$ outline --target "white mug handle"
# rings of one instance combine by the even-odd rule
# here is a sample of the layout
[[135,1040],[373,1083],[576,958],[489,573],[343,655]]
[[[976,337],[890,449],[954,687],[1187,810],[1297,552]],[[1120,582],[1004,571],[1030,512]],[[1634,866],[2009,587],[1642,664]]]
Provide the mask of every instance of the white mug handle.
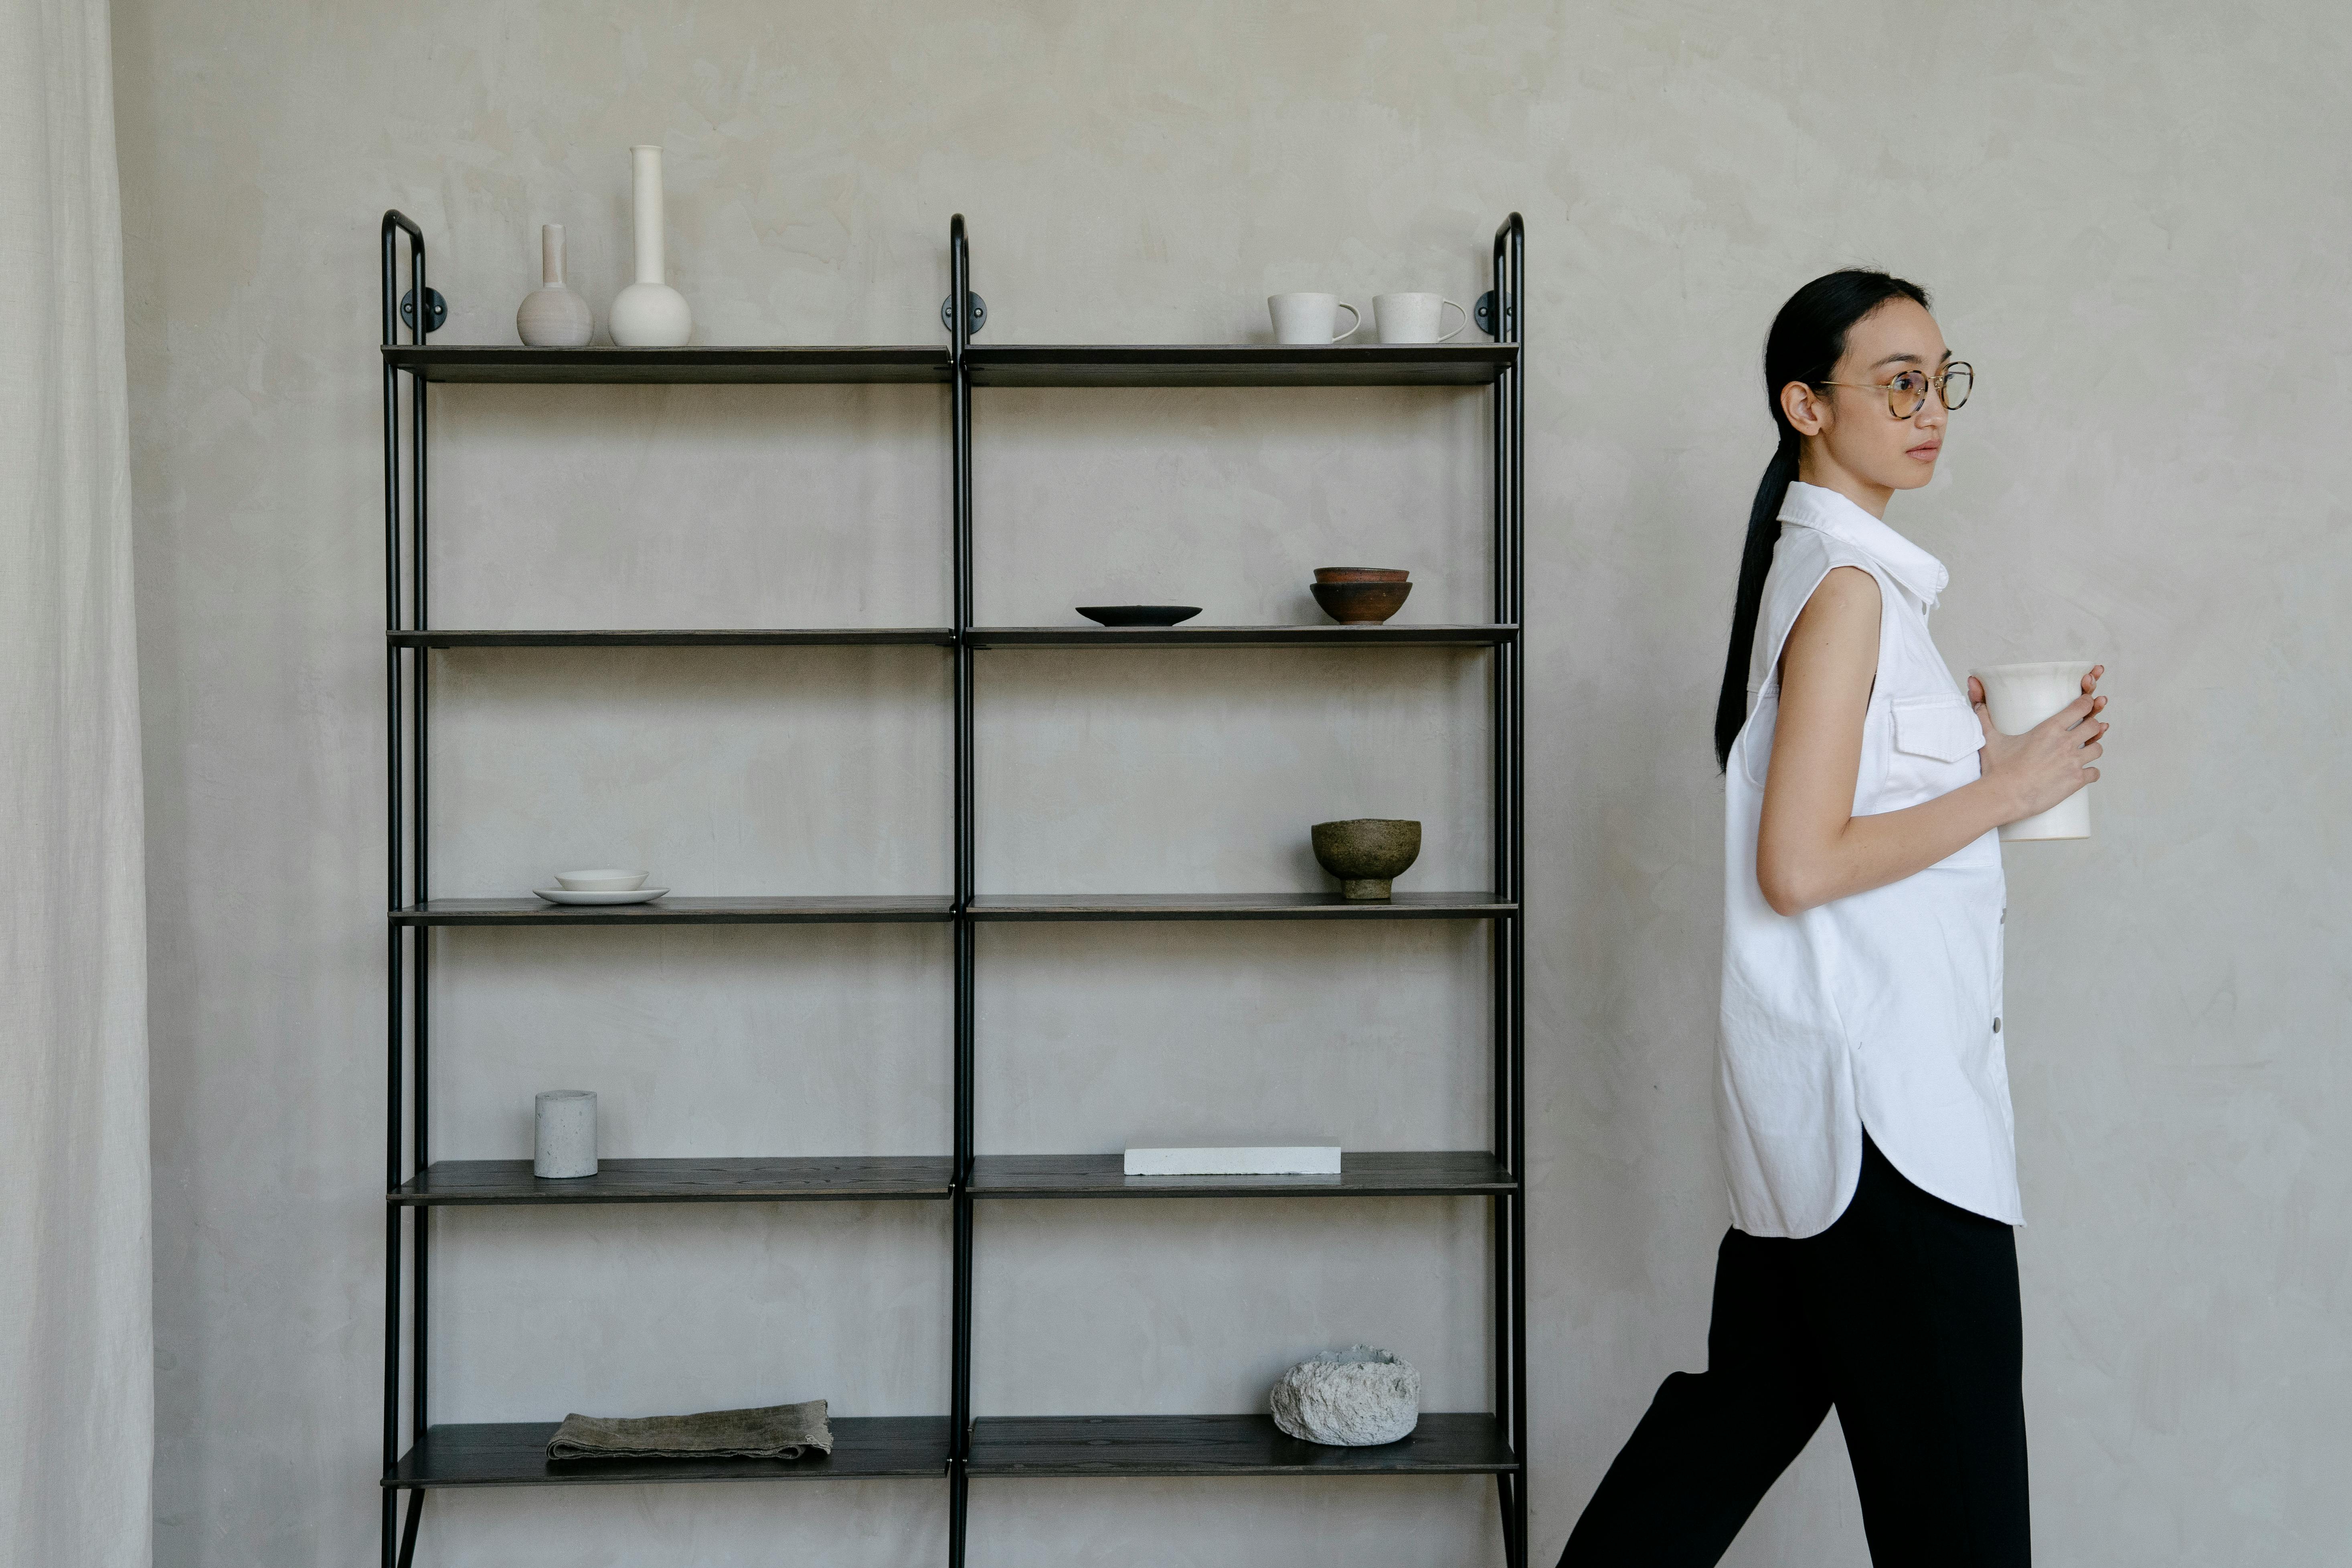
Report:
[[1459,304],[1450,300],[1443,300],[1441,305],[1441,322],[1443,308],[1450,307],[1463,313],[1463,321],[1450,333],[1446,333],[1436,341],[1440,342],[1449,342],[1468,327],[1470,319],[1469,312]]
[[1356,308],[1344,302],[1338,302],[1336,309],[1348,310],[1351,318],[1350,325],[1345,331],[1338,332],[1330,341],[1336,343],[1353,334],[1360,328],[1361,318]]

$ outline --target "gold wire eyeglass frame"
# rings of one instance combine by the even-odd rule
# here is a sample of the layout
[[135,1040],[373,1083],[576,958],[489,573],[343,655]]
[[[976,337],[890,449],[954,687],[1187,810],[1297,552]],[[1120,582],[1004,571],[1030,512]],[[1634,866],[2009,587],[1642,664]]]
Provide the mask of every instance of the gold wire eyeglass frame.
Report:
[[[1948,414],[1966,405],[1973,392],[1973,366],[1967,362],[1952,362],[1941,373],[1932,377],[1916,371],[1902,372],[1887,384],[1844,384],[1823,381],[1816,385],[1876,391],[1885,394],[1891,416],[1898,420],[1911,419],[1925,406],[1928,391],[1932,388]],[[1949,399],[1948,386],[1955,375],[1962,381],[1962,389],[1957,403]],[[1900,400],[1908,397],[1908,407],[1901,405]]]

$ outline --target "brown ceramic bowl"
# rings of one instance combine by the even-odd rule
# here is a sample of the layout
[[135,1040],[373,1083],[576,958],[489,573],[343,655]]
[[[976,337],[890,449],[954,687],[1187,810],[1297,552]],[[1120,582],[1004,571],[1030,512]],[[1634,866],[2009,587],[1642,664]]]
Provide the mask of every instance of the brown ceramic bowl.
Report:
[[1318,582],[1310,586],[1317,602],[1331,618],[1343,624],[1375,624],[1384,622],[1399,610],[1412,589],[1410,582],[1376,582],[1336,583]]
[[1405,570],[1362,567],[1327,567],[1315,570],[1315,578],[1318,583],[1402,583],[1409,581],[1409,572]]
[[1353,819],[1313,825],[1310,835],[1314,854],[1325,871],[1340,879],[1343,898],[1352,900],[1386,900],[1392,896],[1391,880],[1412,866],[1421,849],[1422,823],[1407,819]]

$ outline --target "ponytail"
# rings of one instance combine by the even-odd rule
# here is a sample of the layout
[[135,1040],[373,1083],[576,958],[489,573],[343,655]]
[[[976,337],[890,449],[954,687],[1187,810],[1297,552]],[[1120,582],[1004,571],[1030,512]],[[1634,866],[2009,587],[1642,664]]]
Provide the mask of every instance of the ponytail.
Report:
[[1756,492],[1742,552],[1728,645],[1715,723],[1715,747],[1720,767],[1727,768],[1728,754],[1748,718],[1747,685],[1762,596],[1780,532],[1779,516],[1789,486],[1798,479],[1801,438],[1780,406],[1780,390],[1794,382],[1817,386],[1832,377],[1851,327],[1890,300],[1906,297],[1927,308],[1929,295],[1919,286],[1874,269],[1846,269],[1816,279],[1797,291],[1777,314],[1767,340],[1763,366],[1768,401],[1778,433],[1778,444]]
[[1729,643],[1715,723],[1715,740],[1719,766],[1727,769],[1727,755],[1747,719],[1747,686],[1763,588],[1771,564],[1780,530],[1779,514],[1790,484],[1797,479],[1801,444],[1796,432],[1783,422],[1780,440],[1759,486],[1752,507],[1740,563]]

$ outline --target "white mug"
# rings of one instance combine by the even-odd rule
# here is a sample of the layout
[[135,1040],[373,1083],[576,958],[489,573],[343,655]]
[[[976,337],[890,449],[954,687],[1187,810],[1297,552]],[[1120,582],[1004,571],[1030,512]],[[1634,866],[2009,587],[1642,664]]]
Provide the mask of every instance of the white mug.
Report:
[[[1982,684],[1992,725],[2004,734],[2021,734],[2053,716],[2082,695],[2081,681],[2093,667],[2092,661],[2071,660],[1976,668],[1969,672]],[[2003,841],[2091,837],[2088,787],[2079,789],[2048,811],[2002,826],[1998,832]]]
[[[1361,323],[1360,311],[1328,293],[1297,292],[1269,296],[1267,302],[1277,343],[1328,345],[1354,333]],[[1337,311],[1344,310],[1350,315],[1350,324],[1345,331],[1335,331]]]
[[[1462,306],[1434,292],[1403,292],[1374,296],[1373,304],[1379,340],[1387,344],[1436,343],[1452,340],[1469,325],[1469,313]],[[1440,334],[1443,309],[1449,307],[1462,312],[1462,321],[1452,332]]]

